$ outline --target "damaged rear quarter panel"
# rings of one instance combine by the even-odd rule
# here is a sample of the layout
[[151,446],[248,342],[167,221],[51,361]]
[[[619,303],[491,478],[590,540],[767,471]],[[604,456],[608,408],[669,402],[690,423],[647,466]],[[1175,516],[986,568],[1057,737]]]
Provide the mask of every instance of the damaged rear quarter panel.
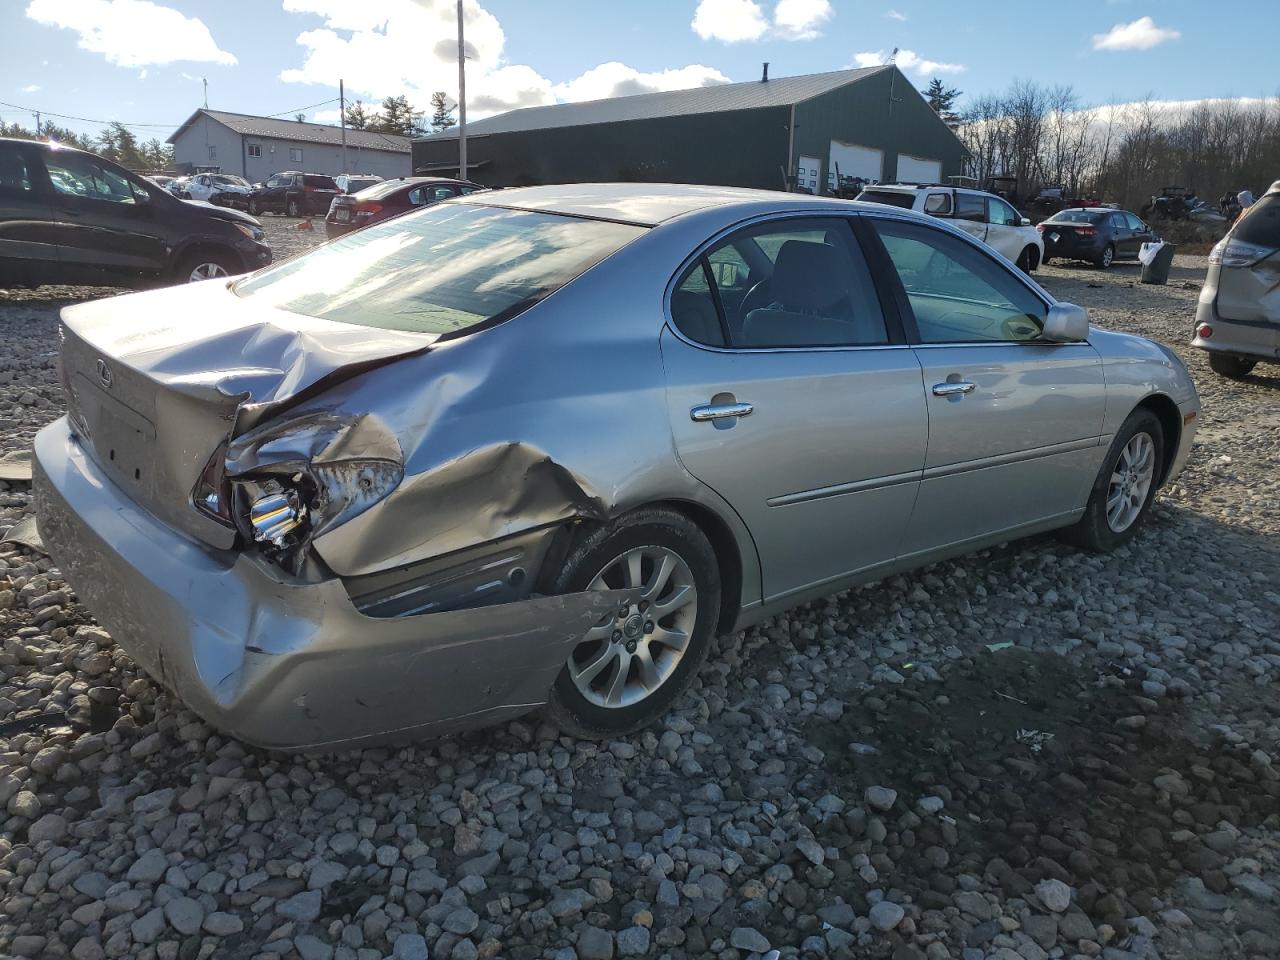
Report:
[[[723,514],[727,508],[679,466],[671,440],[659,346],[665,284],[679,263],[667,244],[650,242],[652,234],[629,245],[626,256],[608,260],[511,321],[449,341],[343,383],[289,412],[289,418],[321,410],[348,418],[377,413],[404,449],[404,478],[393,493],[363,514],[315,538],[314,551],[340,576],[363,575],[433,557],[539,527],[574,520],[602,520],[656,500],[684,499],[707,504]],[[749,548],[754,569],[754,548],[740,523],[735,531]]]

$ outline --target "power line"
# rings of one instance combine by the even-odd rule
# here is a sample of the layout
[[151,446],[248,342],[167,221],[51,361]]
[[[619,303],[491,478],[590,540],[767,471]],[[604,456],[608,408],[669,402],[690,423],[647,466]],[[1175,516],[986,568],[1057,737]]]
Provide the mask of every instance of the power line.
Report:
[[[30,114],[38,113],[45,117],[55,117],[59,119],[98,124],[110,124],[118,121],[89,118],[63,114],[26,107],[0,100],[1,105]],[[175,128],[177,124],[167,123],[132,123],[120,122],[120,126],[144,128],[171,129]]]
[[317,103],[295,108],[277,113],[263,116],[263,118],[275,118],[294,114],[318,107],[337,102],[340,100],[337,96]]

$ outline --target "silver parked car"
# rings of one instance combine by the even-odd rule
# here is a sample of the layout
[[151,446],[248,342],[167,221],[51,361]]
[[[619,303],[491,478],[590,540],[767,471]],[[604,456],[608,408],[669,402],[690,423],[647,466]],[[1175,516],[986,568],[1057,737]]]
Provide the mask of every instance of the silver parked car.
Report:
[[1033,532],[1062,528],[1075,543],[1106,550],[1132,537],[1159,486],[1177,475],[1190,448],[1200,402],[1185,368],[1168,349],[1139,338],[1089,328],[1083,309],[1056,301],[993,250],[935,218],[878,204],[700,186],[574,185],[478,193],[376,225],[238,281],[219,281],[72,306],[63,311],[62,365],[70,412],[38,435],[35,448],[40,529],[52,554],[93,612],[132,656],[213,725],[262,746],[325,749],[475,726],[545,706],[560,728],[581,736],[616,736],[659,717],[692,681],[714,638],[814,597]]
[[1234,379],[1248,375],[1258,362],[1280,362],[1280,181],[1276,181],[1237,221],[1210,253],[1207,275],[1198,300],[1193,345],[1208,351],[1211,370]]

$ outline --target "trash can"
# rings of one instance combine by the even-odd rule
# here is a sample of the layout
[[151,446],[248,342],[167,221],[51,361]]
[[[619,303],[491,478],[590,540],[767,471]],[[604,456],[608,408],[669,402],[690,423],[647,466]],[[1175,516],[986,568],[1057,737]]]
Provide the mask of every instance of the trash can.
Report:
[[1143,244],[1143,253],[1147,253],[1149,247],[1155,247],[1154,252],[1148,257],[1139,256],[1142,263],[1141,275],[1140,279],[1142,283],[1160,285],[1167,283],[1174,254],[1176,250],[1176,245],[1168,242],[1163,242],[1158,244]]

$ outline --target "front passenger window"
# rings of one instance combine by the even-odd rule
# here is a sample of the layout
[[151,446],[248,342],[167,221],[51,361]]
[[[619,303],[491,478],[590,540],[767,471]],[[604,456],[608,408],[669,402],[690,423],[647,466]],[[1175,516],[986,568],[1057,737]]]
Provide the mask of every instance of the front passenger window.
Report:
[[992,341],[1033,341],[1041,335],[1047,311],[1046,304],[1006,268],[973,245],[953,235],[919,224],[877,219],[872,221],[904,287],[922,343],[954,343]]
[[989,213],[989,223],[996,225],[1020,225],[1021,217],[1005,202],[992,198],[987,200]]

